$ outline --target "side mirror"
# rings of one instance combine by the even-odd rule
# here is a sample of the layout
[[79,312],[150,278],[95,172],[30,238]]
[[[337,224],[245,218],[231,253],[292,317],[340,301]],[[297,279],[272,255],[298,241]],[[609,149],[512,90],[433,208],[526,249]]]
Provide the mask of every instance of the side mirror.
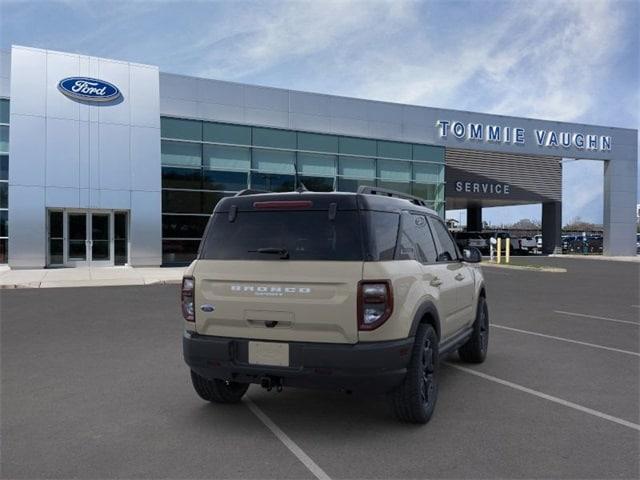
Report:
[[470,263],[477,263],[481,262],[482,258],[481,252],[478,248],[474,247],[468,247],[464,248],[462,253],[463,261]]

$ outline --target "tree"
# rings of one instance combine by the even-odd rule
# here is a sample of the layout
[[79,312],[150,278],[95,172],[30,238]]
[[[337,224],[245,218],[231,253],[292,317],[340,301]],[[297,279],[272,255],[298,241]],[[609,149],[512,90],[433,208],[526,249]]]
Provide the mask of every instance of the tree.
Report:
[[582,220],[579,216],[576,216],[566,224],[563,228],[563,230],[570,231],[597,231],[602,230],[602,226],[597,224]]
[[519,230],[538,230],[542,227],[540,221],[531,219],[521,219],[513,224],[508,228]]

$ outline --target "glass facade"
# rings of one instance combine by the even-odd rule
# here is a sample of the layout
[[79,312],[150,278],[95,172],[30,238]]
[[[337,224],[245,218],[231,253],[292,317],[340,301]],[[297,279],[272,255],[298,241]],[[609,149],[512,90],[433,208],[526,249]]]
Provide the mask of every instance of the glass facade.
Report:
[[9,156],[9,99],[0,99],[0,264],[8,263],[8,235],[9,231],[8,220],[8,192]]
[[290,191],[302,184],[310,191],[355,191],[362,185],[383,187],[425,198],[429,206],[444,216],[444,147],[302,132],[288,130],[227,124],[161,117],[162,155],[162,244],[164,264],[183,264],[193,260],[209,216],[220,199],[247,188],[272,191]]

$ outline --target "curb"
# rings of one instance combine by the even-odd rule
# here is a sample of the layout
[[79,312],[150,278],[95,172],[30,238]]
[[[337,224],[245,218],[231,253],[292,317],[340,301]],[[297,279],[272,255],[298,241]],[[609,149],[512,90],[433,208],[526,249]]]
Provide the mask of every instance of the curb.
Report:
[[107,279],[103,280],[78,282],[79,281],[62,281],[40,282],[31,282],[8,284],[0,284],[0,290],[22,289],[35,288],[33,289],[44,288],[61,288],[100,287],[123,286],[147,286],[168,285],[181,284],[182,279],[168,279],[164,280],[152,279],[139,281],[138,279],[131,282],[124,282],[121,280],[116,280],[112,282]]
[[515,265],[487,263],[483,262],[479,264],[482,267],[501,268],[506,269],[528,271],[540,272],[555,273],[566,273],[568,269],[559,267],[538,267]]

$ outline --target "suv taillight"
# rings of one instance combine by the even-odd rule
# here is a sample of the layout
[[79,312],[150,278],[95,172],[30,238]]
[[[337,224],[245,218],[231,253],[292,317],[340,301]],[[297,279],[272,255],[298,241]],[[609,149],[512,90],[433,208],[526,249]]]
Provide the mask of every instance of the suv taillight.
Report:
[[374,330],[384,323],[391,315],[393,310],[393,294],[390,280],[377,280],[373,281],[360,281],[358,287],[358,330]]
[[183,316],[186,321],[195,322],[194,298],[194,294],[195,280],[193,277],[184,277],[182,281],[181,296],[181,302],[182,312]]

